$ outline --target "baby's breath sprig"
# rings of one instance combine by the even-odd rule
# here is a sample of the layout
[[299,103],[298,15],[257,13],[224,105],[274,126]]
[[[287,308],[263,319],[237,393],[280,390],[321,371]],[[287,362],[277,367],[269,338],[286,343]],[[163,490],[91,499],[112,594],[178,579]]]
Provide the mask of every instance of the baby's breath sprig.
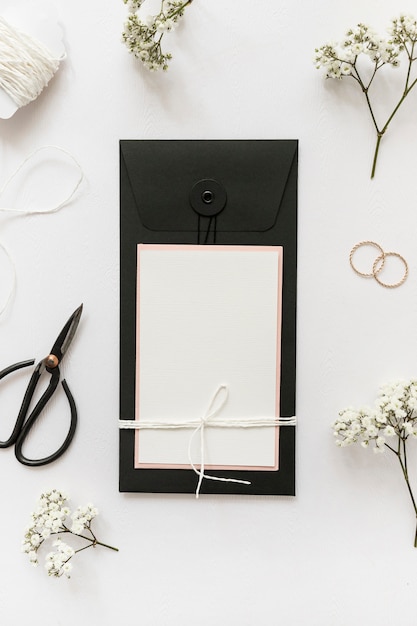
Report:
[[[359,86],[364,96],[377,137],[370,178],[374,178],[381,139],[386,132],[392,120],[407,96],[416,84],[417,79],[411,76],[412,65],[417,58],[417,21],[413,16],[405,15],[392,19],[388,30],[389,38],[385,39],[379,35],[367,25],[361,23],[347,31],[344,39],[339,43],[330,43],[315,49],[315,62],[316,68],[324,68],[326,78],[352,78]],[[399,67],[401,55],[406,57],[407,65],[404,87],[400,97],[392,112],[383,124],[377,122],[370,96],[370,89],[379,70],[384,66]],[[370,61],[371,65],[368,71],[361,64],[360,59],[365,57]]]
[[[70,561],[75,554],[89,548],[99,545],[117,551],[117,548],[98,541],[91,527],[92,521],[98,514],[98,509],[91,504],[78,507],[72,514],[67,504],[68,496],[61,491],[54,489],[41,494],[37,509],[31,515],[31,522],[27,529],[22,544],[22,551],[28,555],[30,563],[34,566],[38,566],[38,551],[45,541],[53,536],[57,536],[52,545],[55,549],[47,554],[45,560],[45,567],[49,576],[60,577],[64,575],[69,578],[72,570],[72,565]],[[86,541],[86,545],[76,550],[62,540],[62,534],[75,535]]]
[[178,24],[179,19],[184,15],[184,10],[193,0],[178,1],[174,0],[161,0],[159,14],[143,18],[139,16],[139,12],[145,0],[122,0],[128,6],[129,14],[122,35],[122,40],[133,55],[141,61],[148,70],[153,71],[160,69],[167,70],[172,54],[162,51],[162,40],[165,33],[174,29]]
[[[411,501],[417,523],[417,505],[413,493],[409,477],[407,454],[407,443],[410,438],[417,438],[417,380],[391,382],[380,388],[379,396],[374,409],[364,408],[357,410],[350,407],[343,410],[339,413],[339,418],[334,422],[333,427],[337,446],[345,447],[358,442],[365,448],[372,447],[375,453],[381,453],[387,450],[391,451],[398,459]],[[417,527],[413,545],[417,548]]]

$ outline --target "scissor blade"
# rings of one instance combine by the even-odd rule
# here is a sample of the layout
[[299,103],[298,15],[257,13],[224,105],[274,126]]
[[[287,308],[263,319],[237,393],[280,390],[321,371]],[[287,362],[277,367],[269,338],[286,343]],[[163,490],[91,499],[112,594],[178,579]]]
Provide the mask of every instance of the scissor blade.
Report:
[[77,329],[79,323],[83,308],[83,304],[81,304],[74,312],[64,326],[62,330],[58,336],[51,350],[51,354],[57,356],[60,361],[68,349],[73,339]]

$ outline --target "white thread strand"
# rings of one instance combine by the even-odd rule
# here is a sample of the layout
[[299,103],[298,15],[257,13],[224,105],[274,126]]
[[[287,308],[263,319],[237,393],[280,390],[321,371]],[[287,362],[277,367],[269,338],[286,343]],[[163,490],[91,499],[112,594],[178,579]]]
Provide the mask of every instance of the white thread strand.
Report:
[[[253,418],[236,418],[218,419],[214,422],[206,423],[206,427],[233,428],[246,428],[292,426],[296,426],[296,416],[290,417],[269,417]],[[119,420],[119,429],[126,429],[136,430],[147,429],[167,429],[196,429],[200,424],[201,420],[179,421],[173,421],[167,422],[163,421],[129,420]]]
[[[46,209],[38,209],[26,210],[13,207],[0,207],[0,212],[8,212],[17,213],[25,215],[34,214],[43,214],[56,212],[69,203],[79,188],[84,177],[84,173],[81,166],[72,154],[66,150],[58,146],[50,145],[46,145],[35,150],[26,157],[8,179],[0,190],[0,198],[10,183],[22,169],[27,162],[35,156],[39,151],[52,149],[60,151],[69,157],[79,170],[79,177],[69,195],[57,205]],[[14,295],[16,289],[17,279],[16,269],[12,257],[5,247],[0,242],[0,246],[6,255],[11,265],[13,275],[12,280],[12,284],[4,305],[0,309],[0,318],[9,305]]]
[[27,162],[33,158],[38,153],[44,150],[56,150],[61,152],[70,158],[77,168],[79,172],[79,176],[78,179],[69,195],[57,205],[49,208],[39,209],[21,209],[14,207],[0,207],[0,211],[5,212],[13,212],[26,215],[33,214],[44,214],[57,212],[71,200],[77,191],[84,177],[84,173],[80,164],[70,152],[56,145],[46,145],[38,148],[29,154],[9,177],[0,190],[0,199],[11,182],[23,168]]
[[[196,490],[196,498],[198,499],[203,478],[225,482],[230,482],[249,485],[250,481],[229,478],[225,478],[204,474],[205,466],[205,440],[204,436],[205,426],[223,407],[226,403],[228,398],[228,388],[224,385],[220,385],[213,396],[206,414],[201,418],[199,426],[194,431],[189,441],[188,450],[188,457],[190,465],[199,478]],[[199,471],[192,461],[191,454],[191,448],[194,437],[200,430],[200,469]],[[216,401],[224,390],[224,396],[217,408],[213,408]]]
[[12,273],[12,283],[7,297],[5,302],[0,309],[0,317],[5,312],[9,305],[15,293],[16,287],[16,270],[15,265],[11,256],[6,248],[0,243],[0,247],[3,251],[8,260],[11,267]]
[[19,108],[36,99],[49,82],[59,67],[60,59],[55,58],[47,47],[36,39],[10,25],[4,18],[0,16],[0,85],[13,100]]
[[[190,465],[199,478],[196,490],[196,497],[198,499],[203,478],[225,482],[230,482],[244,484],[251,484],[250,481],[212,476],[204,473],[205,458],[205,440],[204,436],[206,427],[235,428],[248,428],[288,426],[296,426],[296,416],[286,417],[235,418],[219,419],[212,421],[225,405],[228,399],[228,389],[226,385],[220,385],[214,394],[212,398],[208,409],[204,416],[199,419],[185,421],[179,420],[175,420],[167,422],[163,421],[128,420],[119,419],[119,428],[128,430],[155,429],[171,430],[172,429],[193,429],[188,445],[188,457]],[[200,471],[194,464],[191,457],[191,449],[194,438],[199,431],[200,433]],[[213,407],[219,398],[221,393],[223,393],[223,397],[217,407]]]

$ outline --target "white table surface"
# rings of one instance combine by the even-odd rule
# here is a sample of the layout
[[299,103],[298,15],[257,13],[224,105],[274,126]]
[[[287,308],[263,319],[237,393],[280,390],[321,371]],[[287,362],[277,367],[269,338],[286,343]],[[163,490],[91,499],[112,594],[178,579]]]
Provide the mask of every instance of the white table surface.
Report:
[[[126,9],[121,0],[49,0],[64,30],[67,56],[55,78],[37,100],[0,123],[0,177],[3,182],[32,150],[50,143],[69,150],[81,164],[86,177],[73,201],[57,214],[21,217],[0,213],[0,241],[14,257],[18,279],[15,297],[6,314],[0,318],[0,368],[21,359],[44,357],[63,322],[81,301],[85,308],[79,331],[63,368],[77,401],[80,419],[76,437],[68,453],[53,465],[31,469],[18,464],[11,449],[0,451],[1,516],[0,618],[5,626],[132,623],[147,626],[245,626],[277,623],[287,626],[416,625],[417,552],[412,546],[416,521],[395,459],[354,448],[336,449],[330,425],[342,407],[373,403],[379,385],[392,379],[417,376],[417,314],[416,179],[417,91],[411,94],[382,143],[376,179],[368,178],[376,138],[360,93],[353,84],[325,80],[312,64],[314,47],[341,38],[347,28],[365,20],[380,31],[399,10],[415,12],[415,2],[386,0],[304,1],[194,0],[179,29],[166,39],[174,57],[167,74],[146,74],[120,42]],[[299,248],[297,410],[297,497],[206,497],[123,494],[118,493],[119,219],[118,140],[122,139],[299,138]],[[49,579],[42,567],[32,569],[20,551],[20,540],[38,495],[48,486],[67,490],[74,505],[91,501],[101,510],[95,527],[100,538],[121,548],[118,554],[103,549],[77,556],[71,580]],[[409,277],[402,287],[391,291],[355,275],[348,264],[349,252],[355,243],[368,238],[404,255],[409,264]],[[5,438],[18,408],[16,402],[26,377],[17,375],[16,382],[1,386],[0,438]],[[57,423],[38,426],[45,445],[52,445],[68,415],[65,402],[56,401],[49,414]],[[9,274],[5,258],[0,255],[1,297],[5,296]],[[37,182],[34,190],[48,198],[48,182]],[[417,480],[416,454],[410,459],[412,479]]]

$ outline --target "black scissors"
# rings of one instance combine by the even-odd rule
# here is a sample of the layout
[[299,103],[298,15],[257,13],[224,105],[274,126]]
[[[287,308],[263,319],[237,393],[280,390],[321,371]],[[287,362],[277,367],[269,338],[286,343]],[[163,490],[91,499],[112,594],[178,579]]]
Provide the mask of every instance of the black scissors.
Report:
[[[32,427],[47,404],[52,397],[58,385],[60,378],[59,365],[68,348],[71,343],[79,323],[84,305],[80,305],[71,316],[58,336],[49,354],[37,364],[28,384],[13,432],[7,441],[0,441],[0,448],[5,448],[15,444],[15,455],[19,462],[28,466],[41,466],[52,462],[61,456],[68,448],[74,436],[77,423],[77,412],[74,399],[65,380],[61,381],[70,406],[71,418],[69,431],[65,440],[56,452],[42,459],[27,459],[22,452],[22,446]],[[43,393],[31,412],[29,412],[31,401],[40,378],[45,371],[50,375],[49,385]],[[35,359],[20,362],[10,366],[0,372],[0,380],[12,372],[34,364]]]

